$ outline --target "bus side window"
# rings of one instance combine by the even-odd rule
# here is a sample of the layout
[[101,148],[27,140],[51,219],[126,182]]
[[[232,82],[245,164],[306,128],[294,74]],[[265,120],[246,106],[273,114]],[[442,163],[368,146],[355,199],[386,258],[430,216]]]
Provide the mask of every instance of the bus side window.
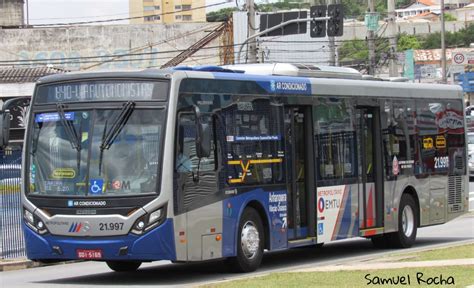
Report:
[[[209,157],[198,159],[196,152],[196,124],[194,114],[180,114],[178,125],[178,129],[176,153],[175,170],[178,172],[185,173],[192,172],[197,173],[199,164],[199,172],[214,171],[215,167],[214,161],[215,155],[214,137],[211,134],[211,152]],[[208,115],[203,115],[201,119],[204,123],[208,122],[211,128],[211,132],[213,135],[213,125],[212,116]]]

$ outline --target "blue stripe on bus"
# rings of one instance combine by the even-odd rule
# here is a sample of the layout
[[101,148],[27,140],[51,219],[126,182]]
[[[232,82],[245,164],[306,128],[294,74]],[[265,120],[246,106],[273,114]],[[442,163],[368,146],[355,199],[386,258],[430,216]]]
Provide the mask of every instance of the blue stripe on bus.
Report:
[[347,200],[345,202],[345,207],[343,207],[344,211],[342,217],[339,230],[336,237],[337,240],[342,239],[344,239],[350,237],[348,234],[350,229],[351,224],[353,219],[351,213],[352,215],[352,190],[350,185],[349,187],[349,191],[347,196]]
[[251,75],[247,74],[229,73],[224,73],[216,72],[212,74],[216,79],[227,80],[242,80],[255,82],[262,88],[267,92],[271,94],[278,93],[276,94],[307,95],[311,95],[312,93],[311,84],[309,78],[297,77],[275,76]]
[[[76,249],[101,249],[103,254],[103,260],[125,260],[129,259],[141,261],[166,260],[176,260],[176,253],[173,229],[173,219],[167,219],[163,224],[156,228],[141,236],[131,234],[120,236],[80,238],[74,237],[46,235],[38,235],[23,223],[23,228],[27,250],[27,258],[38,260],[45,259],[59,259],[64,260],[73,259],[77,259]],[[129,248],[127,255],[119,256],[119,249],[126,246]],[[52,246],[57,246],[61,248],[63,255],[58,255],[53,252]]]

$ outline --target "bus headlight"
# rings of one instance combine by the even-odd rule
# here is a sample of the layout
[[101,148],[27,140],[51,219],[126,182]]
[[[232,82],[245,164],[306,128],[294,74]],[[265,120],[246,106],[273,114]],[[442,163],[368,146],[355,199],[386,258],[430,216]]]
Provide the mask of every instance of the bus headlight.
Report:
[[25,208],[23,208],[24,213],[23,214],[25,222],[26,225],[30,228],[36,232],[40,234],[44,234],[48,232],[45,225],[43,221],[42,221],[30,211]]
[[150,213],[148,213],[139,218],[135,223],[131,231],[132,233],[140,235],[149,230],[159,225],[164,221],[166,212],[166,206],[164,206]]
[[34,225],[34,218],[33,213],[32,213],[28,210],[24,209],[24,218],[27,222],[28,223],[32,225]]

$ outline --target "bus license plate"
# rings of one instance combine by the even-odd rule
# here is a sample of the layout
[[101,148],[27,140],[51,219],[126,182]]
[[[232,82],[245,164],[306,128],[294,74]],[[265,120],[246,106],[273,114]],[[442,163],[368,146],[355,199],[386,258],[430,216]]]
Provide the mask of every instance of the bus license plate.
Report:
[[80,259],[101,259],[102,257],[102,250],[100,249],[78,249],[76,250],[77,254],[77,257]]

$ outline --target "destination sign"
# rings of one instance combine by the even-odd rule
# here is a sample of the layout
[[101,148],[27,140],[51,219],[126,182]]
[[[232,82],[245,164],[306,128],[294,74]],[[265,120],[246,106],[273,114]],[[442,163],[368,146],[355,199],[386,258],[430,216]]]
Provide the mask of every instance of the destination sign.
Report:
[[168,84],[164,82],[138,81],[85,81],[39,86],[35,101],[38,104],[53,103],[76,102],[99,101],[124,101],[147,100],[166,100],[168,91]]

